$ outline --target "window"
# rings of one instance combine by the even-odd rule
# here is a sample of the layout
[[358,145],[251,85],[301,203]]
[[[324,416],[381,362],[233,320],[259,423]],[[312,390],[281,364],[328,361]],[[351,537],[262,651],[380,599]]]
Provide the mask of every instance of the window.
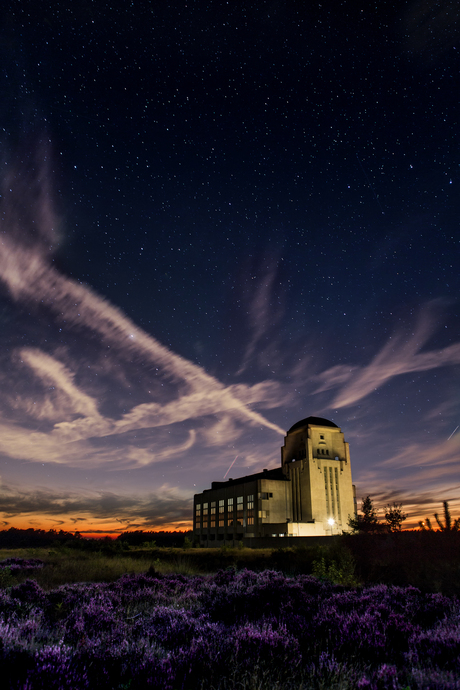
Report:
[[197,503],[195,506],[195,526],[197,529],[200,528],[201,518],[201,504]]
[[248,495],[247,498],[247,525],[254,525],[254,495]]
[[233,497],[227,499],[227,525],[229,526],[233,526],[234,520],[233,512],[234,508],[234,501]]
[[333,472],[332,467],[329,467],[330,492],[331,500],[331,505],[332,515],[335,515],[335,495],[333,483]]
[[225,503],[225,499],[220,499],[218,505],[218,513],[219,527],[224,527],[224,523]]
[[243,525],[244,514],[243,505],[243,496],[239,496],[237,497],[236,508],[237,512],[236,519],[237,525]]
[[203,529],[207,529],[208,527],[208,503],[203,503],[203,523],[202,525]]
[[340,504],[339,487],[338,474],[338,470],[339,469],[335,468],[335,485],[336,493],[337,509],[337,513],[340,518]]
[[[259,498],[262,500],[268,500],[268,499],[273,497],[273,493],[264,492],[260,492],[259,494]],[[249,497],[248,498],[249,500]]]
[[258,513],[258,517],[262,519],[268,518],[270,514],[268,510],[259,510]]
[[329,517],[330,516],[330,512],[329,497],[328,491],[327,472],[327,468],[324,468],[325,491],[326,507],[326,513]]
[[211,502],[210,511],[210,525],[211,529],[215,528],[216,524],[216,502],[214,501],[215,502]]
[[323,440],[324,440],[324,435],[320,435],[320,439]]

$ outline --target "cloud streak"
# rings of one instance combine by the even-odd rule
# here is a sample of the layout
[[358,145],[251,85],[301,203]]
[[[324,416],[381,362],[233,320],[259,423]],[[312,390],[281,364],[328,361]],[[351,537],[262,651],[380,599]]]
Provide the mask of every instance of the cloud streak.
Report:
[[244,291],[250,294],[249,299],[244,299],[248,323],[250,328],[250,337],[243,356],[243,360],[236,374],[242,375],[254,360],[260,365],[270,365],[275,367],[278,363],[279,355],[275,355],[277,338],[276,328],[280,325],[284,312],[284,300],[280,292],[279,266],[278,261],[273,258],[264,257],[262,261],[267,265],[264,272],[260,267],[254,272],[261,273],[260,278],[251,272],[249,278],[245,277],[248,288]]
[[366,397],[395,377],[410,373],[430,370],[453,365],[460,363],[460,342],[441,349],[424,352],[420,351],[434,331],[434,321],[431,313],[436,303],[430,303],[421,313],[415,331],[408,338],[403,334],[397,334],[391,338],[369,364],[365,367],[341,365],[335,366],[323,372],[315,378],[321,382],[315,393],[319,393],[337,387],[341,389],[330,404],[330,408],[340,408],[352,405]]
[[[44,303],[68,327],[92,329],[107,343],[117,348],[123,355],[148,357],[152,363],[164,368],[168,376],[176,383],[182,383],[189,394],[177,403],[185,411],[188,399],[207,407],[206,400],[219,401],[219,408],[232,411],[248,422],[264,426],[280,433],[285,433],[280,428],[249,408],[227,388],[200,367],[170,351],[140,329],[119,310],[97,295],[90,289],[60,274],[52,267],[47,266],[41,258],[26,248],[19,248],[10,241],[4,238],[0,251],[0,275],[16,299]],[[170,412],[166,411],[163,416],[167,418]],[[29,354],[29,362],[33,357]]]
[[[134,430],[159,427],[194,420],[195,425],[203,417],[222,416],[222,429],[227,426],[235,431],[239,425],[263,427],[283,436],[284,431],[253,407],[276,407],[284,397],[281,387],[272,381],[252,385],[226,386],[199,366],[174,353],[140,328],[117,308],[85,285],[62,274],[51,264],[54,248],[58,241],[57,217],[53,210],[48,187],[43,181],[48,179],[47,153],[44,148],[38,150],[35,173],[11,172],[4,179],[2,229],[0,248],[0,279],[16,302],[36,306],[37,312],[46,309],[66,333],[72,332],[85,339],[97,339],[93,354],[99,348],[99,367],[102,374],[107,376],[118,367],[117,375],[122,382],[121,370],[127,370],[136,361],[149,365],[154,372],[151,376],[154,393],[144,395],[145,402],[133,403],[118,416],[102,412],[102,399],[106,394],[103,386],[94,382],[88,387],[88,376],[81,372],[81,362],[73,361],[68,348],[57,348],[51,352],[39,347],[24,347],[17,350],[13,357],[16,366],[27,367],[38,393],[36,401],[18,393],[11,400],[11,407],[24,413],[30,418],[53,422],[49,430],[39,430],[16,419],[2,427],[5,433],[4,452],[13,457],[23,457],[33,461],[49,460],[67,463],[84,463],[99,453],[90,447],[92,439],[124,435]],[[148,458],[166,458],[169,452],[162,448],[156,453],[140,450],[136,460],[136,450],[131,448],[127,459],[139,465],[145,464]],[[198,439],[196,431],[191,431],[185,442],[173,445],[177,452],[186,452]],[[199,440],[212,443],[210,435],[202,434]],[[137,386],[136,397],[142,397],[142,386]],[[161,390],[154,382],[159,379],[163,382]]]
[[173,487],[164,485],[154,492],[150,492],[141,498],[108,491],[102,492],[62,491],[58,492],[42,488],[27,491],[3,486],[0,498],[0,511],[5,515],[5,525],[19,516],[28,516],[39,515],[54,524],[73,524],[83,531],[85,523],[100,523],[101,527],[106,521],[113,521],[113,516],[117,515],[120,526],[119,533],[129,528],[132,523],[136,523],[138,529],[158,529],[167,524],[176,524],[178,529],[187,528],[190,519],[191,507],[191,499]]

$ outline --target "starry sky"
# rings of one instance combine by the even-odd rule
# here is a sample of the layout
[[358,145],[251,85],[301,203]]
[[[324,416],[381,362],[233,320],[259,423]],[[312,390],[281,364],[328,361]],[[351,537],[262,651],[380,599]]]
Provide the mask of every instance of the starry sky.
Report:
[[38,2],[13,0],[1,13],[0,42],[2,96],[0,103],[1,180],[0,223],[0,527],[78,530],[87,535],[115,534],[127,530],[189,529],[194,495],[216,481],[279,466],[284,433],[297,421],[312,414],[339,424],[349,444],[358,500],[370,493],[380,511],[388,502],[402,502],[411,528],[449,501],[454,517],[460,515],[460,404],[459,241],[460,194],[459,103],[459,0],[379,2],[287,0],[221,1],[206,0]]

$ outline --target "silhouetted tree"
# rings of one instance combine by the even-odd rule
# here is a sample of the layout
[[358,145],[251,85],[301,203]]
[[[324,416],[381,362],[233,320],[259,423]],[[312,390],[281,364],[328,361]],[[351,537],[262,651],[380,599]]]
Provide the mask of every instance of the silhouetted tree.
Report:
[[349,517],[348,524],[351,529],[355,532],[372,533],[376,533],[382,531],[382,525],[380,524],[371,498],[368,496],[362,500],[361,510],[362,514],[355,517]]
[[444,510],[444,516],[445,524],[443,525],[439,518],[436,512],[434,516],[436,520],[441,531],[459,531],[460,527],[460,518],[458,518],[453,521],[452,520],[449,509],[448,502],[444,500],[443,504]]
[[402,504],[394,502],[393,505],[388,504],[385,508],[385,518],[388,528],[390,532],[397,532],[401,531],[402,526],[402,522],[408,518],[407,514],[403,512],[402,508]]
[[[443,532],[456,532],[460,531],[460,518],[452,520],[448,504],[448,501],[443,501],[444,513],[444,525],[439,517],[438,513],[435,513],[434,516],[439,527],[439,530]],[[419,523],[421,530],[426,531],[434,531],[429,518],[426,518],[424,524],[421,520]]]

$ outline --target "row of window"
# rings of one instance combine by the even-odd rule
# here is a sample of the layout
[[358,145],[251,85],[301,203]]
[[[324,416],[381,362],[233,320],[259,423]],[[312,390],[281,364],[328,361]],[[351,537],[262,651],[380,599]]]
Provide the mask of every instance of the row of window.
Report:
[[[225,499],[220,499],[219,501],[205,502],[201,504],[197,503],[195,507],[196,515],[208,515],[209,510],[211,515],[216,513],[216,505],[218,506],[218,515],[233,511],[235,505],[233,497]],[[254,495],[248,495],[246,498],[246,507],[249,511],[254,509]],[[244,497],[239,495],[236,499],[236,508],[237,512],[244,509]],[[259,500],[268,500],[273,497],[273,493],[269,492],[260,492],[258,495]]]
[[[216,522],[219,527],[238,525],[244,526],[254,524],[255,511],[254,504],[254,495],[248,495],[246,498],[246,507],[244,504],[244,497],[240,496],[236,497],[236,503],[233,497],[216,501],[195,504],[195,524],[197,528],[201,526],[204,529],[216,527]],[[259,517],[262,517],[261,513],[266,511],[259,511]],[[216,520],[216,507],[218,511]]]

